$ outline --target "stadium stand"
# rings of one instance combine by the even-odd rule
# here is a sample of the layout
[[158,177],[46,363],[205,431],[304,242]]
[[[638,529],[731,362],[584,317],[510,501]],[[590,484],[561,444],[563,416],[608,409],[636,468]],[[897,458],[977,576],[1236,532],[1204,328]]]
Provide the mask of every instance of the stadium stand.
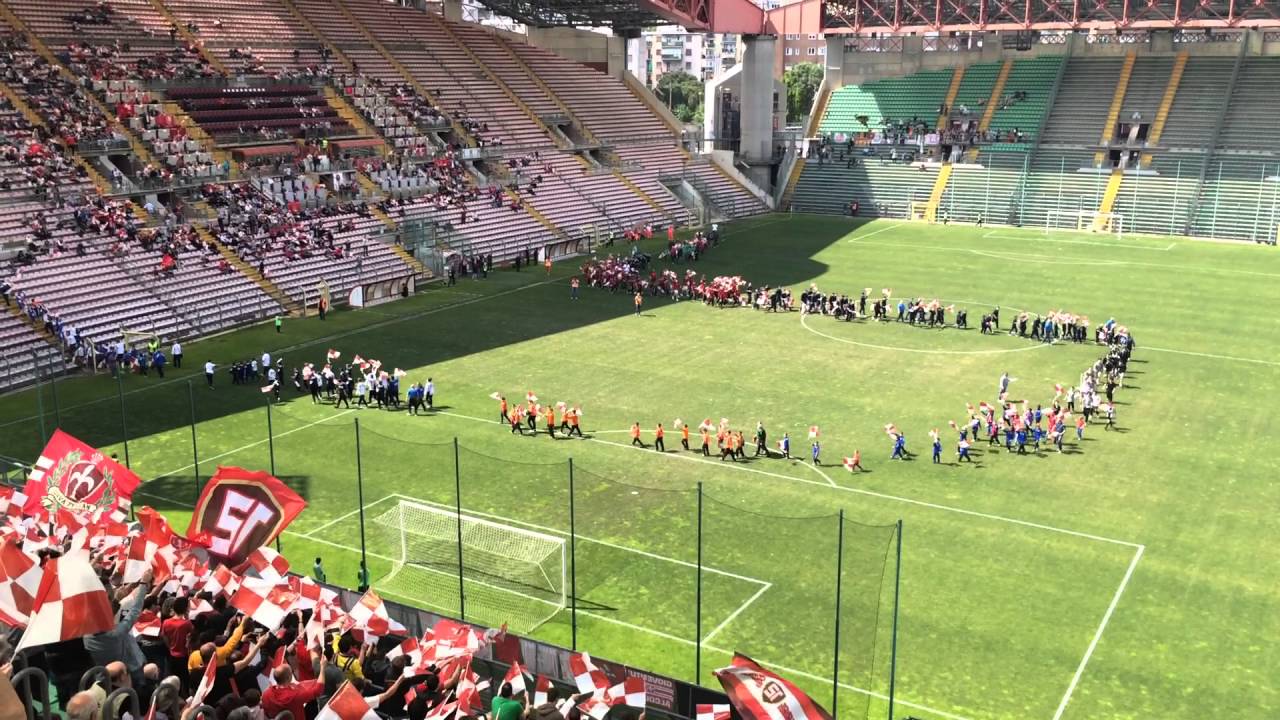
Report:
[[[953,169],[940,197],[935,220],[1080,228],[1080,219],[1107,208],[1122,220],[1116,229],[1104,223],[1094,228],[1156,234],[1183,234],[1253,241],[1272,241],[1280,218],[1280,166],[1269,148],[1280,138],[1271,119],[1280,109],[1264,85],[1277,74],[1277,58],[1183,52],[1173,53],[1088,54],[1070,57],[1048,54],[1013,60],[1003,88],[1000,84],[1001,62],[986,62],[963,67],[947,118],[954,126],[989,112],[989,130]],[[858,200],[862,215],[908,217],[911,201],[929,197],[923,178],[876,160],[895,146],[875,145],[896,139],[899,155],[920,153],[914,134],[872,138],[871,133],[885,130],[884,118],[922,117],[945,96],[953,76],[948,69],[877,80],[834,90],[818,131],[825,139],[826,163],[815,162],[812,148],[790,198],[790,210],[846,214],[850,201]],[[1126,146],[1119,134],[1136,122],[1146,127],[1130,157],[1128,167],[1107,192],[1117,155],[1105,151]],[[861,171],[841,167],[850,134],[859,153],[865,145],[878,150]],[[1116,88],[1129,62],[1133,63],[1119,100],[1097,89]],[[941,159],[927,144],[922,157],[936,166]],[[1101,142],[1111,119],[1117,139]],[[943,134],[943,143],[958,138]]]
[[[621,81],[539,48],[418,10],[375,2],[213,0],[17,1],[0,5],[2,40],[0,118],[6,133],[0,149],[0,245],[12,264],[1,274],[13,295],[39,314],[29,332],[37,339],[46,316],[74,328],[88,350],[120,340],[125,329],[189,338],[280,313],[312,310],[321,285],[339,298],[358,284],[395,281],[430,272],[404,249],[388,242],[407,224],[426,227],[445,248],[502,262],[548,244],[560,252],[643,225],[678,223],[727,218],[768,212],[764,197],[713,163],[686,153],[673,129]],[[127,302],[94,304],[82,287],[113,287]],[[17,361],[0,385],[33,377]]]

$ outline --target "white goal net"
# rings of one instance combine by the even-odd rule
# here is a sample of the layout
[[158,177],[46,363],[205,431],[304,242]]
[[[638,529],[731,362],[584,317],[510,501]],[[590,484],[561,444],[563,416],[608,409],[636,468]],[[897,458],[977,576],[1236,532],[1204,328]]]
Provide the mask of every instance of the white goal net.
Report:
[[1050,209],[1046,213],[1045,232],[1066,230],[1071,231],[1089,233],[1109,233],[1118,236],[1123,235],[1124,217],[1118,213],[1083,210],[1071,211]]
[[381,591],[388,595],[451,612],[458,611],[459,575],[461,571],[467,619],[495,627],[506,622],[513,632],[528,632],[555,616],[567,604],[567,539],[542,533],[436,506],[401,499],[397,506],[373,519],[375,539],[394,562],[393,571],[376,583]]

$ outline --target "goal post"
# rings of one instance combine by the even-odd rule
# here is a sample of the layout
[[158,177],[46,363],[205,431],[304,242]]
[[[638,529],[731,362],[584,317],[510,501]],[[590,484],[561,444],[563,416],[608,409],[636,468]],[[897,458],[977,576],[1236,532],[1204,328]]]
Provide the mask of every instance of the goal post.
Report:
[[1119,213],[1088,210],[1065,210],[1049,209],[1046,213],[1044,229],[1045,233],[1064,230],[1085,233],[1109,233],[1118,236],[1123,236],[1124,217]]
[[556,615],[567,606],[568,539],[442,507],[401,499],[396,506],[376,517],[373,522],[378,543],[394,565],[390,573],[376,583],[387,594],[449,610],[457,610],[460,573],[467,618],[495,626],[505,623],[515,632],[529,632]]

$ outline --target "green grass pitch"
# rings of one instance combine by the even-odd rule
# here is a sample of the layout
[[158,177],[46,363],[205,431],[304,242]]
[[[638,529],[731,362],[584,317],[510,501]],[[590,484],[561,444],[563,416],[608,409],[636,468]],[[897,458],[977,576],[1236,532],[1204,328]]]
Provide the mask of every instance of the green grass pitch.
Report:
[[[652,300],[634,318],[629,297],[587,288],[571,303],[566,282],[577,262],[518,273],[506,270],[368,310],[286,322],[280,336],[268,325],[186,345],[186,365],[165,378],[124,378],[125,428],[115,382],[103,377],[70,379],[0,400],[0,454],[31,460],[42,446],[38,419],[121,454],[127,431],[130,461],[147,482],[136,501],[162,508],[182,529],[197,486],[219,463],[268,468],[267,413],[257,387],[234,387],[220,370],[216,390],[205,389],[200,365],[281,352],[287,365],[322,360],[329,347],[408,369],[413,380],[435,377],[439,412],[427,416],[315,406],[288,386],[272,414],[276,472],[307,498],[310,506],[283,537],[283,551],[300,572],[321,554],[332,580],[354,585],[359,542],[354,420],[360,424],[366,525],[373,576],[386,576],[396,549],[372,527],[401,498],[453,504],[453,438],[458,438],[463,510],[556,535],[567,530],[568,459],[575,467],[580,647],[605,657],[693,679],[697,482],[706,489],[702,682],[737,649],[784,669],[826,705],[831,701],[835,512],[847,514],[841,710],[883,718],[888,678],[888,629],[891,534],[882,527],[904,521],[898,678],[899,718],[1272,718],[1280,716],[1280,598],[1274,400],[1280,388],[1279,256],[1273,248],[1181,240],[776,215],[730,226],[723,244],[693,266],[700,274],[739,274],[758,284],[849,292],[872,286],[968,306],[971,327],[991,305],[1040,312],[1059,308],[1128,324],[1138,345],[1118,410],[1119,433],[1090,427],[1085,442],[1026,458],[984,451],[974,467],[929,462],[927,430],[943,429],[947,461],[955,448],[946,420],[963,418],[965,403],[992,400],[1001,371],[1016,377],[1011,395],[1048,404],[1054,383],[1072,384],[1101,351],[1091,344],[1044,347],[1008,336],[755,312]],[[675,420],[726,417],[749,434],[758,418],[776,439],[789,430],[795,455],[807,457],[806,427],[821,426],[826,468],[775,459],[733,465],[679,452]],[[514,437],[496,421],[495,390],[520,399],[525,392],[584,405],[588,441]],[[668,455],[629,448],[625,429],[666,424]],[[915,461],[891,462],[883,426],[892,421],[906,432]],[[567,613],[542,624],[535,637],[568,644]],[[407,599],[450,611],[457,598],[443,586]],[[850,475],[838,463],[856,447],[871,473]],[[192,380],[200,477],[194,469],[187,381]],[[468,614],[495,612],[477,586]],[[855,666],[874,653],[874,669]]]

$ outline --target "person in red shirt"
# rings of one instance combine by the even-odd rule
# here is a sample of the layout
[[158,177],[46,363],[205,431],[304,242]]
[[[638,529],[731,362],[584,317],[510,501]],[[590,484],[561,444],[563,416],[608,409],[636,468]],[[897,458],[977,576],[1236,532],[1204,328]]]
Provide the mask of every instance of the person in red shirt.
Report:
[[183,667],[191,653],[190,641],[194,631],[194,625],[187,617],[189,609],[189,599],[184,596],[175,599],[172,608],[173,615],[163,621],[161,627],[161,636],[166,642],[170,658],[171,667],[179,668]]
[[[268,717],[273,717],[286,710],[290,711],[294,718],[306,718],[305,705],[319,696],[324,690],[323,680],[317,679],[295,683],[292,669],[287,663],[277,668],[272,674],[276,684],[262,693],[261,705]],[[318,677],[323,678],[327,660],[321,654]]]

